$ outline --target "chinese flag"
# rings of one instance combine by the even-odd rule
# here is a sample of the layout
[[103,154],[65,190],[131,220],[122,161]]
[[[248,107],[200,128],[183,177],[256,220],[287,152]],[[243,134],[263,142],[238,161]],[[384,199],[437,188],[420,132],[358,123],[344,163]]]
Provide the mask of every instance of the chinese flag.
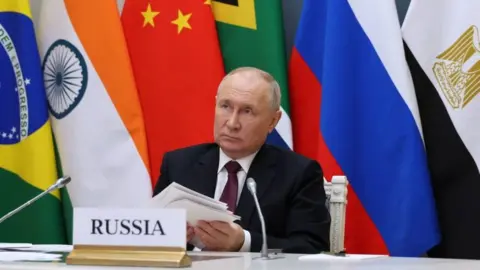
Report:
[[161,162],[164,152],[195,144],[213,141],[213,125],[216,90],[224,74],[224,70],[210,0],[126,0],[122,15],[122,20],[145,121],[151,173],[153,186],[159,175]]

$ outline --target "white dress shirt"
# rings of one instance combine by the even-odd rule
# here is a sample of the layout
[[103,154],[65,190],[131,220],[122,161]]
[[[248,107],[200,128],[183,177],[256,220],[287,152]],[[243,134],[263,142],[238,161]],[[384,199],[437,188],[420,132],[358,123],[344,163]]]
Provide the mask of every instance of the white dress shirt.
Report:
[[[215,200],[220,200],[220,198],[226,185],[228,178],[228,172],[224,166],[233,159],[229,157],[219,148],[219,164],[217,172],[217,182],[214,197]],[[243,187],[245,183],[247,174],[253,160],[257,153],[257,152],[240,159],[235,160],[240,164],[241,168],[237,173],[238,184],[237,203],[238,204]],[[251,242],[251,237],[250,233],[246,230],[244,230],[244,242],[239,252],[250,252]],[[197,247],[193,250],[199,250]]]

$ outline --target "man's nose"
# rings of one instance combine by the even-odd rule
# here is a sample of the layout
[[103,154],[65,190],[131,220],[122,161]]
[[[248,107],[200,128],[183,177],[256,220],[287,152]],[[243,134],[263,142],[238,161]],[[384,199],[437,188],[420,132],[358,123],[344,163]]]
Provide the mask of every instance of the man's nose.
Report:
[[233,112],[230,116],[227,121],[227,126],[229,129],[233,129],[235,130],[240,128],[240,126],[239,117],[237,112]]

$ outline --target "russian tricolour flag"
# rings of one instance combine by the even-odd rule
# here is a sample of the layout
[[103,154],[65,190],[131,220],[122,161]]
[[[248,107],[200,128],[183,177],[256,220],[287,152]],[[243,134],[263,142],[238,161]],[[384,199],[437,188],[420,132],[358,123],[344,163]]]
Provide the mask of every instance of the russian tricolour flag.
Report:
[[380,253],[395,256],[420,256],[440,241],[435,207],[427,164],[416,98],[411,77],[405,58],[400,27],[394,0],[328,0],[305,0],[290,67],[291,95],[295,150],[320,160],[328,180],[333,175],[346,175],[350,181],[349,202],[347,207],[346,248],[348,253]]

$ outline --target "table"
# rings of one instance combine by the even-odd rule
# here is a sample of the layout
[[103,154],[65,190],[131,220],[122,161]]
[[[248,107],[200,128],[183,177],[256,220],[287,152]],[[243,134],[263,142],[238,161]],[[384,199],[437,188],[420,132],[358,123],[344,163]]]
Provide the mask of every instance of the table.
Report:
[[[337,260],[333,261],[299,261],[300,254],[281,254],[273,257],[276,259],[266,261],[259,259],[259,253],[237,253],[203,252],[189,252],[192,258],[192,267],[186,269],[203,270],[213,270],[217,269],[226,270],[288,270],[292,269],[313,270],[361,270],[365,269],[374,270],[394,270],[398,269],[419,270],[448,270],[471,269],[480,269],[480,261],[472,260],[464,260],[421,258],[394,258],[390,257],[370,259],[358,261],[341,261]],[[11,262],[7,263],[0,263],[0,270],[53,270],[60,269],[97,270],[104,269],[127,270],[138,269],[147,270],[160,268],[111,267],[89,266],[73,266],[62,263],[34,262]]]

